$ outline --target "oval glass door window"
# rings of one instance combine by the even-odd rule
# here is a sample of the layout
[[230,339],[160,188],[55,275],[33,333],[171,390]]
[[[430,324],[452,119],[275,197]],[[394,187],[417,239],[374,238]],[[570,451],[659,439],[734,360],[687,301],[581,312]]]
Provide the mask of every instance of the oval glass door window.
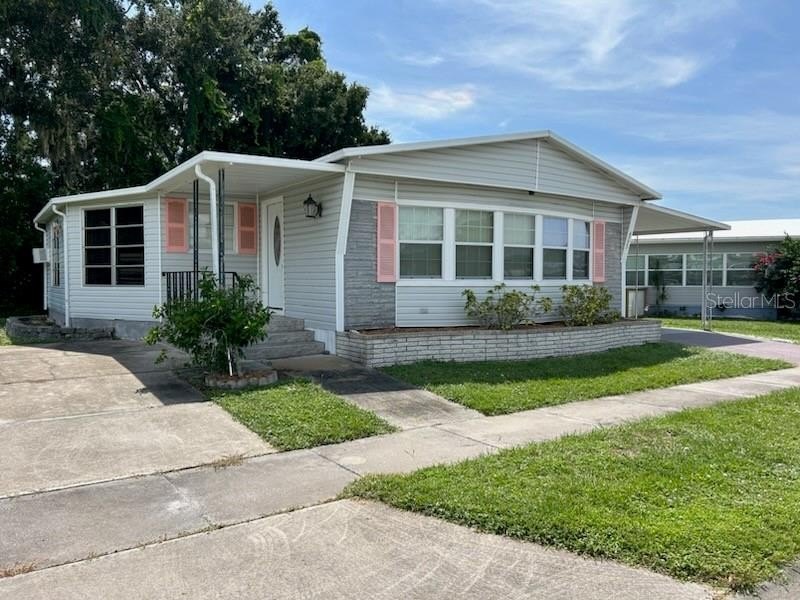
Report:
[[281,253],[282,249],[281,240],[281,226],[279,218],[276,216],[274,223],[273,230],[273,253],[276,266],[280,266]]

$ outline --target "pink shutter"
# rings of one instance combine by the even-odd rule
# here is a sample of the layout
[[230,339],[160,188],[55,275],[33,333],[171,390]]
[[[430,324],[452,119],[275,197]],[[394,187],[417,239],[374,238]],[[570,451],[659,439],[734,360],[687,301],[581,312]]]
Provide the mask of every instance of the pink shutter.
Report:
[[593,281],[599,283],[605,282],[605,221],[597,220],[592,222],[592,239]]
[[186,199],[180,198],[168,198],[165,200],[166,214],[166,252],[185,252],[188,250],[187,219],[187,203]]
[[377,203],[377,282],[395,282],[397,278],[396,268],[397,250],[396,228],[397,224],[397,206],[392,203]]
[[257,248],[257,221],[256,204],[238,203],[238,210],[237,228],[238,250],[240,254],[256,254]]

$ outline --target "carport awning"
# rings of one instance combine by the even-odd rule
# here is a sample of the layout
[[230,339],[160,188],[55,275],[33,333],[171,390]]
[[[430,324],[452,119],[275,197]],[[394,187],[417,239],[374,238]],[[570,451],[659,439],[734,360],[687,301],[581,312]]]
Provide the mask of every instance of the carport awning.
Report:
[[731,227],[724,223],[676,210],[647,203],[640,206],[633,234],[638,235],[675,233],[702,231],[712,231],[727,230]]

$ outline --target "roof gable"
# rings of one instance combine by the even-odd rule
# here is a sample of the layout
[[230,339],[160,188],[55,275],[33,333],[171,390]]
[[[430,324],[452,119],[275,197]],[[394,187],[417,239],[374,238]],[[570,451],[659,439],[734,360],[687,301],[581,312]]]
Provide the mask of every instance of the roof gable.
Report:
[[381,168],[390,170],[387,174],[414,178],[413,170],[418,178],[481,184],[607,200],[653,199],[662,197],[657,192],[550,131],[535,132],[402,144],[346,148],[319,158],[314,162],[340,162],[346,160],[356,169],[379,174]]

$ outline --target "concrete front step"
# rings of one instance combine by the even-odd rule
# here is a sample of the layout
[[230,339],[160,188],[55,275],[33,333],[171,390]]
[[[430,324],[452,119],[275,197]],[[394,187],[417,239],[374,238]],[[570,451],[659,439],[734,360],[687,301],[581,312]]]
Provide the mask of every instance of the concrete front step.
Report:
[[282,315],[272,315],[266,330],[269,332],[288,331],[301,331],[305,329],[304,319],[293,318]]
[[296,344],[314,341],[314,335],[312,331],[303,329],[298,331],[293,330],[287,331],[268,331],[267,338],[260,342],[253,346],[265,347],[286,344]]
[[276,344],[260,344],[249,347],[245,352],[248,359],[264,359],[268,360],[282,358],[320,354],[325,353],[325,347],[322,342],[314,341],[306,341],[308,342]]

